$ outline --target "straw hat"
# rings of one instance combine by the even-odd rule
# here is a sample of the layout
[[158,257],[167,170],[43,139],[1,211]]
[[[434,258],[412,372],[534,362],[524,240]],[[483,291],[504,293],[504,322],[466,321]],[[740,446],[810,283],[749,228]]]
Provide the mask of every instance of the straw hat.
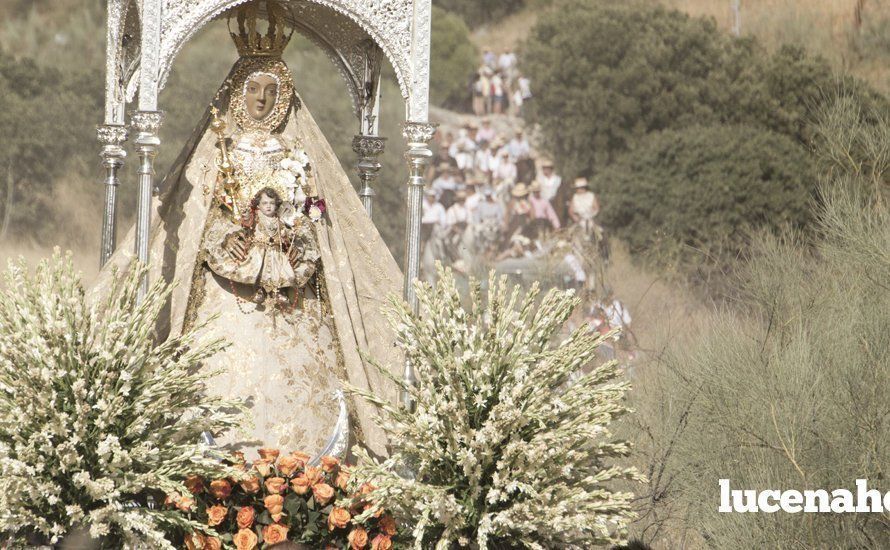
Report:
[[541,188],[539,181],[534,181],[530,184],[529,188],[529,192],[533,193],[538,192],[542,189]]
[[511,195],[518,198],[522,197],[527,196],[529,191],[525,183],[519,182],[521,183],[517,183],[511,191]]
[[581,188],[588,189],[589,187],[589,183],[587,179],[588,178],[578,177],[580,178],[576,178],[573,187],[576,189],[583,189]]
[[542,168],[552,168],[555,166],[554,165],[553,161],[549,159],[544,159],[541,164]]
[[464,199],[467,197],[467,193],[466,189],[462,188],[461,188],[457,190],[455,194],[456,198],[460,199]]

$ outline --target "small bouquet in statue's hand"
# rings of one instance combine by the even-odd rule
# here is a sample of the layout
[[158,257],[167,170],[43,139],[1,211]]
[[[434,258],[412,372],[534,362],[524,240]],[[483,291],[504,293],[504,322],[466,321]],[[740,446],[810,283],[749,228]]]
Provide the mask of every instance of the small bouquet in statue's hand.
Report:
[[324,199],[320,199],[316,197],[307,197],[304,202],[303,209],[304,214],[313,222],[318,222],[323,216],[326,211],[326,204]]
[[[190,533],[185,540],[187,548],[236,548],[240,550],[251,550],[287,540],[309,545],[313,548],[391,550],[396,531],[394,518],[382,510],[374,510],[367,496],[375,489],[367,484],[359,486],[351,477],[350,468],[334,457],[322,456],[319,468],[309,465],[310,456],[299,451],[282,457],[277,449],[259,449],[260,458],[250,465],[245,462],[234,465],[245,473],[240,479],[205,480],[191,474],[184,482],[191,495],[169,497],[167,507],[188,514],[190,518],[207,525],[207,531]],[[356,518],[369,510],[367,521],[360,521]],[[181,506],[184,497],[190,505]]]

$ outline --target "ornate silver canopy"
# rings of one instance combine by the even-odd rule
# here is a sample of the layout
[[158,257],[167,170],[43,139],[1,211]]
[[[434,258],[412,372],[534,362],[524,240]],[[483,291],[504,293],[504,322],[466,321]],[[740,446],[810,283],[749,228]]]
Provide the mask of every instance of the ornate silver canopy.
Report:
[[[344,79],[361,129],[353,145],[360,158],[357,167],[363,186],[361,196],[369,215],[372,210],[373,188],[380,166],[376,159],[386,143],[378,134],[380,72],[383,56],[392,63],[406,107],[404,134],[407,141],[405,155],[409,168],[405,271],[405,298],[417,310],[412,281],[418,277],[420,260],[420,226],[425,167],[432,155],[427,146],[436,128],[428,123],[431,0],[276,0],[288,8],[290,25],[324,51]],[[138,157],[136,255],[142,262],[149,263],[148,245],[154,172],[153,163],[160,145],[158,130],[164,116],[157,101],[177,54],[202,27],[249,0],[107,0],[106,101],[104,123],[98,127],[106,193],[101,259],[103,265],[116,249],[116,206],[119,171],[126,157],[124,143],[128,135],[134,135]],[[137,103],[132,119],[127,121],[127,105]],[[406,379],[413,379],[410,364],[406,370]]]

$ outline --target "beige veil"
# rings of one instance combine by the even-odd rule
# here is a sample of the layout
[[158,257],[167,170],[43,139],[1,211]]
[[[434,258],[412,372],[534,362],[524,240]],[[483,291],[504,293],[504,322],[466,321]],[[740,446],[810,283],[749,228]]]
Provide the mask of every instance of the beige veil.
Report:
[[[319,243],[322,253],[323,274],[342,354],[344,370],[350,384],[370,390],[391,401],[397,400],[396,388],[362,358],[361,352],[394,369],[395,376],[400,360],[393,334],[382,314],[389,296],[401,292],[402,273],[362,205],[337,157],[308,110],[296,101],[282,134],[291,142],[300,144],[309,156],[319,196],[327,202],[326,218],[319,228]],[[210,193],[217,171],[215,163],[217,136],[209,129],[210,111],[209,106],[173,167],[165,177],[153,202],[150,232],[150,277],[154,280],[161,278],[177,285],[159,322],[158,333],[160,339],[181,332],[187,323],[187,308],[193,282],[199,278],[201,239],[211,205]],[[110,289],[114,270],[122,274],[133,267],[135,228],[131,228],[112,257],[100,273],[92,292],[100,296]],[[359,438],[372,452],[385,455],[386,435],[374,424],[375,407],[357,399],[354,404]],[[224,84],[213,103],[223,111],[228,102],[228,91]],[[230,75],[235,73],[240,59]]]

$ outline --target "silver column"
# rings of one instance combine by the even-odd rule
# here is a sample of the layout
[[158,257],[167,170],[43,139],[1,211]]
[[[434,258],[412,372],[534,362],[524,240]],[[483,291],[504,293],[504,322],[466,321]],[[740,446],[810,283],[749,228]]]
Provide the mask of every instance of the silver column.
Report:
[[373,217],[373,198],[376,194],[372,186],[376,181],[380,170],[382,166],[378,159],[385,149],[386,138],[376,136],[356,135],[353,140],[352,145],[353,149],[359,157],[357,168],[362,186],[359,192],[360,197],[369,217]]
[[127,126],[114,124],[97,125],[97,134],[99,142],[103,146],[100,154],[105,172],[105,198],[103,222],[101,238],[100,267],[104,266],[115,250],[117,245],[117,190],[119,183],[118,172],[123,165],[126,154],[123,146],[128,136]]
[[[432,151],[427,147],[436,130],[436,125],[426,122],[406,122],[403,128],[403,134],[408,142],[405,157],[408,163],[409,171],[407,206],[406,239],[404,297],[415,314],[419,313],[419,305],[414,284],[419,277],[421,248],[421,227],[423,194],[426,168],[432,157]],[[412,385],[417,383],[412,364],[406,362],[402,380]],[[411,410],[412,404],[407,392],[402,393],[402,404]]]
[[[136,111],[131,117],[133,125],[137,132],[135,143],[137,152],[139,156],[138,179],[137,214],[135,240],[135,256],[142,264],[146,265],[150,262],[149,251],[149,235],[151,220],[151,206],[154,172],[153,162],[157,154],[160,143],[158,132],[163,119],[163,113],[159,111]],[[148,291],[148,281],[147,277],[142,280],[140,291],[140,299]]]

